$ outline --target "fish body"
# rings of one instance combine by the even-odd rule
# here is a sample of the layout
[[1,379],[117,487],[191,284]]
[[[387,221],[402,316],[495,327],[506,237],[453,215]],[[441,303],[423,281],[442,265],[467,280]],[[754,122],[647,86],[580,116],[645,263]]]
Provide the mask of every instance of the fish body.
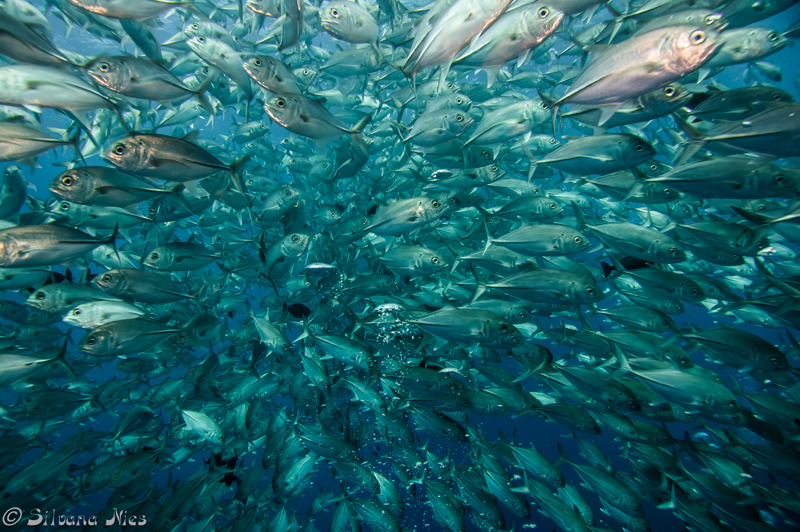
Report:
[[34,225],[13,227],[0,230],[0,264],[4,267],[30,267],[56,265],[78,258],[96,247],[107,244],[114,244],[116,232],[107,239],[100,239],[74,229],[50,225]]

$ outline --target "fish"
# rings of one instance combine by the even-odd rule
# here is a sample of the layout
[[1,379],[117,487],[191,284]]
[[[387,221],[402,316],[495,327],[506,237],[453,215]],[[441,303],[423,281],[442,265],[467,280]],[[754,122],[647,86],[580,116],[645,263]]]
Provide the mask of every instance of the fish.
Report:
[[183,138],[154,134],[141,134],[133,133],[118,140],[102,153],[102,157],[121,169],[144,177],[148,177],[180,182],[191,181],[205,177],[222,170],[227,171],[240,191],[246,190],[238,172],[239,167],[248,159],[247,155],[228,165],[222,162],[202,148]]
[[[632,37],[622,46],[614,46],[591,62],[575,79],[565,95],[554,102],[554,110],[567,103],[603,106],[600,125],[627,101],[675,81],[701,67],[712,57],[721,45],[719,34],[713,29],[695,26],[675,26],[655,30]],[[620,83],[625,86],[625,90],[619,90]]]
[[[146,99],[161,102],[170,102],[195,97],[209,114],[216,114],[203,94],[203,83],[196,90],[188,87],[168,70],[147,59],[123,56],[104,56],[85,67],[87,73],[95,82],[112,91],[129,97]],[[204,83],[208,84],[214,79],[209,76]]]
[[101,245],[114,245],[117,234],[116,228],[106,240],[97,238],[75,229],[44,224],[37,225],[12,227],[0,230],[0,264],[4,267],[34,267],[55,265],[70,261],[82,256],[87,252]]

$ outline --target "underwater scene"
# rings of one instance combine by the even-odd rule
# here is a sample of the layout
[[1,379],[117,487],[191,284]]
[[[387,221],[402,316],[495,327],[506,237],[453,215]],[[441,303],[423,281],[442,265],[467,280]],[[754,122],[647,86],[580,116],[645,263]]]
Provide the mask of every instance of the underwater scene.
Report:
[[800,6],[795,0],[237,0],[0,0],[0,531],[353,532],[470,531],[788,532],[800,529],[800,107]]

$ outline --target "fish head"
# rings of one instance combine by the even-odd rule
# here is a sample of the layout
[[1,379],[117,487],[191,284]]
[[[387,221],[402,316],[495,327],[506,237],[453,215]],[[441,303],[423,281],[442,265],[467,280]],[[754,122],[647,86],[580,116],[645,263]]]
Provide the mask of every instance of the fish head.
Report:
[[76,198],[80,198],[90,193],[93,187],[93,180],[91,174],[80,168],[75,168],[66,171],[52,180],[49,186],[49,191],[57,195],[74,201]]
[[650,161],[646,163],[641,164],[636,167],[644,176],[649,177],[654,177],[671,170],[670,166],[666,164],[655,161]]
[[712,57],[722,45],[722,40],[719,33],[711,28],[695,26],[683,26],[674,28],[671,41],[673,49],[664,53],[666,58],[675,65],[671,68],[687,73],[701,66]]
[[550,5],[537,3],[536,6],[535,18],[528,19],[525,27],[528,38],[532,37],[536,37],[537,43],[540,43],[546,38],[550,36],[562,22],[566,14]]
[[131,76],[130,70],[124,58],[120,57],[112,57],[102,56],[88,64],[84,71],[93,80],[100,85],[112,91],[117,91],[126,85]]
[[95,277],[92,282],[97,288],[106,292],[119,292],[124,290],[128,283],[124,272],[118,269],[113,269]]
[[[26,305],[46,311],[55,310],[61,305],[61,289],[56,285],[46,285],[31,294],[26,301]],[[6,247],[2,236],[0,236],[0,257],[4,257]]]
[[46,211],[52,216],[56,218],[70,218],[76,214],[77,209],[74,209],[77,205],[65,200],[60,200],[56,198],[50,198],[45,204]]
[[[0,267],[13,267],[13,263],[18,254],[18,250],[19,246],[17,240],[12,235],[0,234]],[[33,295],[29,298],[29,299],[33,298]]]
[[158,270],[168,268],[173,262],[173,254],[171,249],[161,246],[159,246],[148,254],[143,263],[144,265]]
[[563,239],[560,246],[565,254],[571,255],[588,249],[591,245],[591,241],[586,236],[576,232],[571,231],[563,235]]
[[150,150],[144,139],[136,135],[130,135],[119,139],[111,144],[105,151],[101,153],[101,158],[120,168],[135,171],[146,166]]
[[96,329],[89,332],[78,344],[77,349],[83,352],[95,355],[99,355],[105,353],[112,346],[114,341],[113,334],[111,331],[102,329]]
[[605,295],[602,289],[596,284],[592,281],[587,279],[587,280],[581,288],[580,286],[580,293],[582,296],[583,301],[591,302],[595,302],[599,301],[604,298]]
[[311,241],[311,237],[309,235],[302,233],[294,233],[288,235],[281,240],[280,245],[282,254],[286,256],[298,257],[307,250]]
[[435,253],[428,257],[428,268],[434,273],[446,269],[448,265],[447,261],[440,255]]
[[4,169],[2,178],[4,186],[11,186],[20,184],[24,183],[24,176],[19,166],[13,165]]
[[303,107],[302,103],[298,97],[291,95],[275,95],[266,101],[264,106],[266,111],[270,117],[281,125],[288,128],[292,124],[302,119],[300,117]]
[[[728,25],[728,22],[723,13],[711,13],[710,12],[702,16],[702,24],[719,32],[725,29]],[[702,12],[699,14],[703,15]]]
[[303,84],[307,86],[307,85],[311,84],[316,77],[318,73],[317,71],[309,67],[301,67],[294,70],[293,69],[293,73],[298,80]]
[[621,142],[623,153],[629,153],[631,157],[637,161],[644,162],[657,154],[657,153],[651,144],[647,141],[639,137],[632,135],[626,135],[624,139]]
[[334,1],[328,3],[319,13],[320,20],[323,28],[332,35],[338,37],[345,37],[351,34],[358,29],[359,19],[359,13],[350,7],[351,2]]
[[497,330],[499,334],[501,344],[505,346],[512,347],[517,346],[522,344],[524,340],[522,334],[512,325],[504,319],[500,319],[497,324]]
[[453,134],[457,136],[468,130],[474,124],[474,119],[466,112],[459,109],[451,113],[447,113],[444,117],[444,127]]
[[182,30],[183,34],[187,40],[198,35],[203,36],[208,34],[210,28],[203,21],[199,20],[195,20],[190,23],[187,23]]
[[193,52],[202,57],[208,57],[212,55],[213,49],[217,43],[215,39],[201,35],[195,35],[187,39],[186,43]]
[[532,317],[529,311],[525,308],[521,306],[512,308],[506,315],[506,316],[512,324],[528,323],[531,321]]
[[673,107],[687,104],[693,98],[693,93],[689,91],[682,85],[676,82],[667,85],[642,96],[642,100],[645,100],[646,105],[658,108],[675,108]]
[[268,80],[275,75],[275,59],[271,57],[263,55],[257,55],[246,60],[243,65],[244,70],[255,80]]
[[71,310],[64,316],[63,321],[71,325],[79,327],[83,327],[91,321],[94,305],[87,303],[79,306]]

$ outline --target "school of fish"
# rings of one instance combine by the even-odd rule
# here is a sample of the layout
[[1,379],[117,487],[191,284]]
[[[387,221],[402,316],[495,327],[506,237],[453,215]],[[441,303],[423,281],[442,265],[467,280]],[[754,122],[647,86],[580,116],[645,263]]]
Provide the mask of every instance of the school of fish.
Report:
[[[787,57],[800,33],[795,0],[442,0],[404,4],[401,0],[242,0],[227,4],[203,0],[4,0],[0,2],[0,386],[0,514],[15,508],[25,517],[14,529],[107,530],[310,532],[445,530],[517,531],[541,526],[566,532],[670,530],[660,520],[697,532],[797,530],[800,525],[800,348],[800,103],[782,87],[784,72],[769,57]],[[97,522],[54,522],[88,504],[100,509]]]

